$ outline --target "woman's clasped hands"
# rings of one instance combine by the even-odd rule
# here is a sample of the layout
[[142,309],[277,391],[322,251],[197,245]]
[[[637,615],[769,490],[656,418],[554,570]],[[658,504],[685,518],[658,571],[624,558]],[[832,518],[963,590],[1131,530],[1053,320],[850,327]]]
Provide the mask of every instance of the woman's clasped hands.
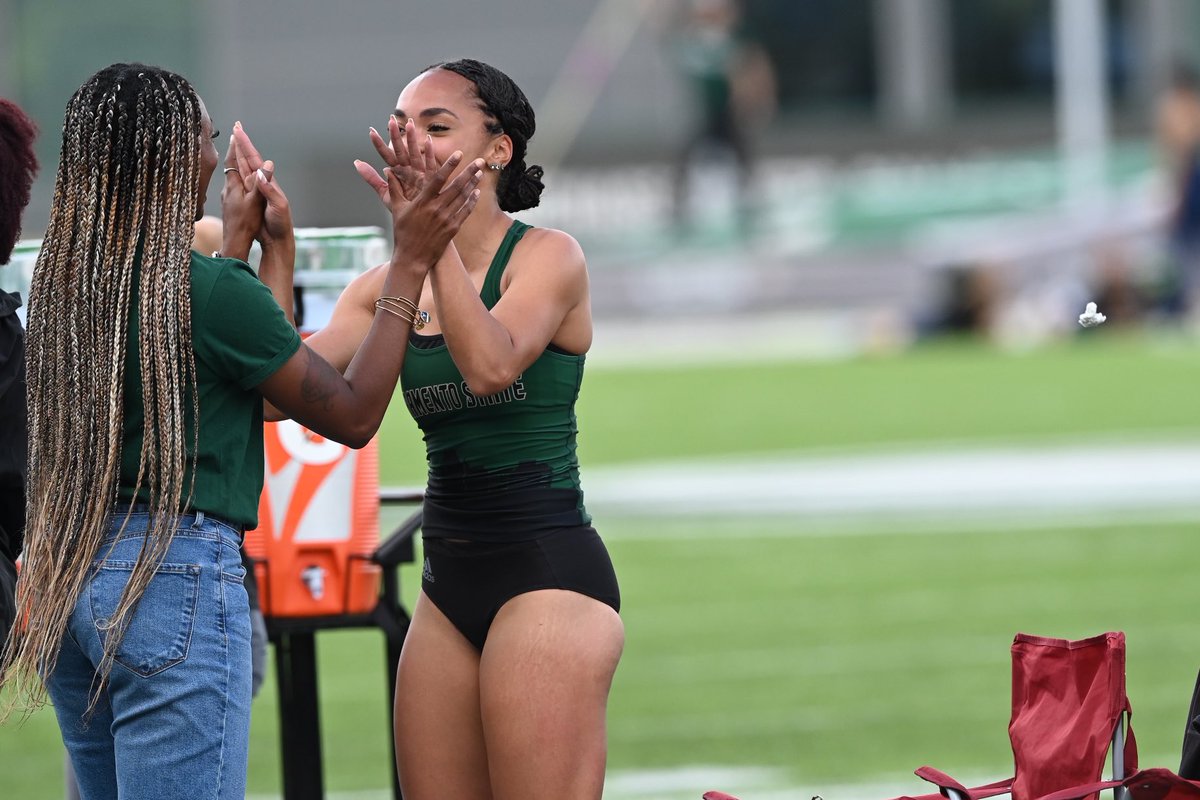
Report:
[[252,241],[257,239],[265,249],[281,246],[294,247],[292,220],[289,201],[275,178],[275,164],[269,160],[264,160],[241,124],[237,122],[234,126],[224,164],[225,184],[222,193],[222,212],[225,233],[222,253],[227,256],[245,259]]

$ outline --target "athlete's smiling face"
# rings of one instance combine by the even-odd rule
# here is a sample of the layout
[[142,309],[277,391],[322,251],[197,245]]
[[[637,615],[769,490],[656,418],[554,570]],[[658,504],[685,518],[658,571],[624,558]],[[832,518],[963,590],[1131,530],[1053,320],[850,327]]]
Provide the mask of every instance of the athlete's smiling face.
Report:
[[457,149],[463,152],[463,166],[478,158],[483,158],[487,164],[506,164],[511,156],[511,141],[506,134],[492,132],[498,125],[497,119],[485,113],[473,82],[451,71],[436,68],[421,74],[406,86],[399,96],[394,114],[401,124],[411,117],[421,142],[427,135],[431,138],[435,158],[440,165]]

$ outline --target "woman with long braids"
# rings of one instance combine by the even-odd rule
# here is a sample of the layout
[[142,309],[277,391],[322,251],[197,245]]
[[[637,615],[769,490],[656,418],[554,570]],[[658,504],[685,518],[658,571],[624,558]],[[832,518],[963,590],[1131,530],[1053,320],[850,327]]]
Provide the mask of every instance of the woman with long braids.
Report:
[[[525,164],[527,145],[535,130],[534,112],[523,93],[506,74],[475,60],[459,60],[429,67],[403,89],[389,125],[391,145],[372,131],[372,141],[392,172],[405,177],[432,152],[440,163],[456,149],[487,162],[479,202],[425,282],[418,301],[425,326],[409,333],[402,371],[403,399],[425,435],[429,472],[423,519],[424,564],[422,586],[399,663],[395,711],[396,750],[403,793],[409,800],[506,800],[600,798],[606,765],[606,700],[624,643],[618,587],[611,561],[585,509],[578,474],[574,407],[593,334],[585,259],[576,241],[561,231],[529,227],[508,215],[539,204],[542,170]],[[340,297],[329,326],[306,340],[339,368],[348,366],[367,330],[384,272],[380,267],[357,278]],[[387,203],[395,203],[397,186],[361,162],[356,168]],[[414,197],[415,185],[406,180],[401,190]]]
[[[217,159],[212,121],[192,86],[179,75],[143,64],[116,64],[98,72],[78,90],[67,105],[52,213],[33,277],[28,323],[29,478],[26,544],[17,602],[26,626],[11,637],[0,672],[27,702],[39,703],[44,680],[85,800],[241,799],[245,793],[251,680],[250,623],[238,549],[244,527],[254,525],[263,476],[263,397],[316,432],[359,447],[375,432],[393,391],[412,317],[398,312],[377,314],[344,377],[302,343],[287,317],[244,261],[254,237],[262,242],[262,275],[291,270],[295,246],[286,198],[238,125],[225,165],[223,256],[192,252],[193,233]],[[425,275],[474,206],[480,164],[460,167],[457,155],[437,170],[428,159],[414,170],[421,187],[411,202],[392,204],[395,251],[379,287],[389,298],[417,297]]]

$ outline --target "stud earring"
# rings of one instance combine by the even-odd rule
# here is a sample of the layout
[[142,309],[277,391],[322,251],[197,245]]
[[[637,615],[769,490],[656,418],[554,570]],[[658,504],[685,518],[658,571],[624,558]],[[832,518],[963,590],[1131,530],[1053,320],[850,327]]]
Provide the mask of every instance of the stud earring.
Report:
[[495,171],[501,171],[504,169],[504,165],[497,163],[489,164],[489,169]]

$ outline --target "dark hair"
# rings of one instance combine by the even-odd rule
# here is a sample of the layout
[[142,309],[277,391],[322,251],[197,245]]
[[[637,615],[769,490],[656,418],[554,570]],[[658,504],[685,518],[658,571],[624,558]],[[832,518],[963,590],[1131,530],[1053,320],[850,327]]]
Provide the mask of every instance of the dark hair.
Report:
[[490,118],[485,127],[492,134],[507,134],[513,142],[513,156],[500,175],[497,188],[497,197],[500,208],[509,213],[537,207],[544,187],[542,178],[545,171],[538,165],[526,167],[525,160],[528,142],[533,137],[536,127],[534,111],[524,93],[508,75],[489,65],[472,59],[461,59],[431,65],[424,72],[436,69],[451,71],[472,82],[482,111]]
[[33,141],[37,134],[36,124],[13,102],[0,97],[0,264],[7,263],[20,235],[22,211],[29,202],[32,182],[39,167],[33,148]]

